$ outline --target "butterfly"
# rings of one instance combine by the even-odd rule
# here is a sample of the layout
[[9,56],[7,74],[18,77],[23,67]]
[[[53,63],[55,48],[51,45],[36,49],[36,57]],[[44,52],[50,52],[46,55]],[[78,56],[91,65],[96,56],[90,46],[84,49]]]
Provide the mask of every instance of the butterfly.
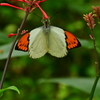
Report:
[[76,48],[81,46],[81,43],[79,41],[73,34],[58,27],[52,26],[50,26],[50,20],[48,19],[44,19],[43,22],[44,26],[39,27],[34,29],[28,33],[24,34],[18,41],[15,48],[17,50],[24,51],[28,51],[30,57],[34,59],[37,58],[39,58],[43,56],[47,53],[51,54],[53,56],[60,58],[66,56],[68,52],[68,49]]

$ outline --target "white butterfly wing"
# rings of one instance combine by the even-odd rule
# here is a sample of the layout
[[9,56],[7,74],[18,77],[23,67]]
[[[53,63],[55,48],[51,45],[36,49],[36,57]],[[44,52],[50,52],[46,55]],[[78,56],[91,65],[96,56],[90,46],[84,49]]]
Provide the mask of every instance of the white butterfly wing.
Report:
[[35,58],[39,58],[46,54],[47,51],[46,38],[45,34],[43,32],[43,27],[38,27],[40,28],[37,28],[33,30],[30,32],[29,41],[30,41],[29,44],[29,53],[30,57],[34,59]]
[[49,45],[48,44],[49,48],[48,53],[49,53],[53,56],[57,57],[61,58],[59,57],[65,57],[63,56],[67,55],[67,47],[66,49],[67,45],[65,41],[65,34],[63,29],[53,26],[50,26],[50,32],[48,37]]

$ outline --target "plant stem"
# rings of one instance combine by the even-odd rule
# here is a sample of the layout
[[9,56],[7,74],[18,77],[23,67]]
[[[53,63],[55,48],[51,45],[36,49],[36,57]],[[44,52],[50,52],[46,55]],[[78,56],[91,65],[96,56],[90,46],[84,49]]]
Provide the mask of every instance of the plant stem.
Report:
[[97,74],[98,74],[100,69],[99,64],[97,52],[96,47],[96,43],[94,34],[94,30],[92,30],[92,35],[93,37],[92,41],[93,39],[94,51],[95,63]]
[[94,82],[93,86],[91,91],[89,100],[92,100],[93,98],[96,87],[100,76],[97,75]]
[[96,47],[95,37],[94,34],[94,30],[90,30],[92,31],[92,35],[93,39],[92,37],[94,48],[94,54],[95,60],[96,72],[97,72],[95,80],[91,90],[90,96],[89,100],[92,100],[93,98],[96,87],[100,76],[100,68],[98,58]]
[[4,81],[7,70],[10,59],[14,48],[14,46],[20,33],[21,33],[23,26],[29,14],[29,11],[27,11],[25,16],[21,24],[19,29],[18,30],[17,34],[12,44],[11,48],[9,52],[8,57],[6,61],[3,73],[1,79],[0,85],[0,89],[2,89],[2,88]]

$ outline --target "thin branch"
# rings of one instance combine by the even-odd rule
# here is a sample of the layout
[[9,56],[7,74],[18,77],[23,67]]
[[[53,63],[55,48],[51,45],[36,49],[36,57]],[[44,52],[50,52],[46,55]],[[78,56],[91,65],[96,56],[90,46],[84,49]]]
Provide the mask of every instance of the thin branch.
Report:
[[94,34],[94,30],[92,30],[91,29],[93,38],[92,41],[93,39],[94,51],[95,63],[97,74],[98,75],[100,69],[98,57],[96,47],[96,43]]
[[98,58],[96,47],[96,43],[94,34],[94,30],[90,30],[92,31],[92,35],[93,39],[92,37],[94,47],[94,51],[95,63],[97,74],[93,85],[91,91],[89,99],[90,100],[94,99],[93,98],[96,87],[100,76],[99,74],[100,72],[100,68]]
[[95,80],[91,91],[89,100],[92,100],[93,98],[96,87],[100,76],[98,75],[97,75]]
[[18,28],[18,32],[12,44],[10,51],[8,55],[8,57],[6,61],[6,62],[3,73],[1,79],[0,85],[0,89],[2,89],[2,88],[4,81],[6,73],[10,59],[14,48],[14,46],[20,33],[21,33],[23,26],[29,14],[29,11],[27,11],[25,16],[21,24],[19,30]]

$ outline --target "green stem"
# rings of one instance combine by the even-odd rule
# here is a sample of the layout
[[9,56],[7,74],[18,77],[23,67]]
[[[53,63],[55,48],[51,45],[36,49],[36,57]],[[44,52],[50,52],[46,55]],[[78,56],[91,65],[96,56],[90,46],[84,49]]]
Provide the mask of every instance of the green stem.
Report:
[[21,24],[17,34],[12,44],[10,51],[8,55],[8,57],[6,61],[6,62],[3,73],[1,79],[0,85],[0,89],[2,89],[2,88],[4,81],[6,73],[10,59],[14,48],[14,46],[20,33],[21,33],[23,26],[28,16],[29,12],[27,11],[25,16]]
[[93,39],[94,51],[95,63],[97,74],[98,74],[100,69],[99,64],[97,52],[96,47],[96,43],[94,34],[94,30],[92,30],[92,35],[93,37],[92,41]]
[[94,30],[90,30],[92,31],[92,35],[93,39],[92,37],[94,48],[94,54],[95,60],[96,72],[97,72],[95,80],[91,90],[90,96],[89,100],[92,100],[93,98],[96,87],[100,76],[100,68],[98,58],[96,47],[96,43],[94,35]]
[[89,100],[92,100],[93,98],[96,87],[100,76],[97,75],[95,80],[91,91]]

